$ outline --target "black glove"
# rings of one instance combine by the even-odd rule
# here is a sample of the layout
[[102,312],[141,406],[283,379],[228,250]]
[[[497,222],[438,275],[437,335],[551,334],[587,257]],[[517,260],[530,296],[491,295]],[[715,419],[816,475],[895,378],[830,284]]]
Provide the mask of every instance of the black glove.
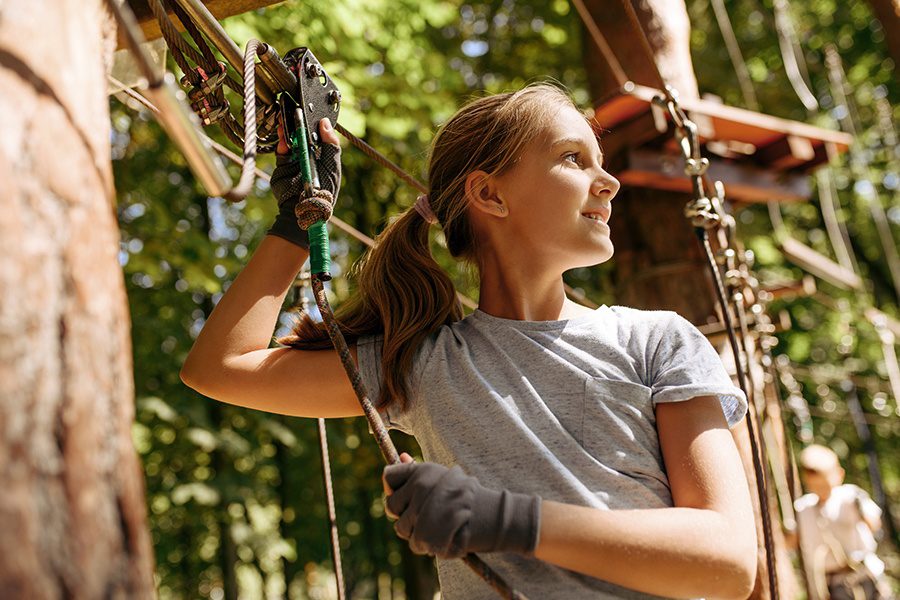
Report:
[[471,552],[513,552],[531,555],[538,544],[541,499],[537,496],[488,489],[480,484],[476,478],[467,475],[458,467],[449,468],[435,463],[407,463],[388,466],[384,470],[385,480],[393,492],[386,500],[387,510],[400,518],[395,524],[395,530],[400,537],[409,541],[410,548],[414,553],[434,555],[441,558],[459,558]]
[[[300,164],[289,155],[276,155],[276,166],[270,181],[270,185],[279,205],[279,213],[267,234],[281,237],[305,249],[309,250],[309,241],[306,229],[318,220],[327,220],[331,215],[341,182],[341,149],[339,145],[322,142],[320,146],[320,156],[315,160],[320,186],[315,195],[309,199],[302,196],[304,188]],[[323,122],[323,132],[331,129],[330,123],[326,127]]]

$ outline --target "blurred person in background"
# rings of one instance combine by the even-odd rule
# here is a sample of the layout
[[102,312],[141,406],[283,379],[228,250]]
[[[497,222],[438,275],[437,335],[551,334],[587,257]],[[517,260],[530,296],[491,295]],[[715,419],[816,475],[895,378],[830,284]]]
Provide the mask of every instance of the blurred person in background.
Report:
[[[887,600],[894,597],[884,576],[885,564],[876,554],[876,537],[882,529],[881,509],[864,490],[855,485],[843,483],[845,474],[834,451],[822,445],[811,445],[801,452],[799,462],[804,486],[807,493],[795,501],[799,538],[799,548],[807,571],[810,576],[810,600]],[[788,541],[797,548],[797,538]]]

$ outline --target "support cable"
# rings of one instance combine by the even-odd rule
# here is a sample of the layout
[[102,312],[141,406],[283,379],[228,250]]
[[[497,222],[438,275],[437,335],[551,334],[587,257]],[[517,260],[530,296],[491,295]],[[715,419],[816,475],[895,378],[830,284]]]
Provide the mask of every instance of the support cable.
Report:
[[790,8],[786,0],[774,0],[775,26],[784,66],[790,84],[808,112],[813,112],[819,109],[819,104],[806,82],[801,71],[800,63],[802,62],[805,70],[805,61],[797,61],[797,51],[800,50],[802,59],[802,50],[796,42],[796,35],[789,13]]
[[[893,287],[896,301],[900,304],[900,255],[878,193],[874,185],[875,178],[868,160],[852,147],[850,166],[859,181],[869,184],[869,191],[858,194],[864,197],[872,216]],[[829,78],[835,103],[845,106],[845,116],[839,120],[843,129],[858,139],[858,128],[852,113],[856,111],[846,92],[847,82],[840,58],[834,46],[829,44],[825,49]]]
[[617,58],[582,0],[571,0],[580,16],[582,22],[610,68],[618,86],[623,88],[629,81],[629,80]]
[[752,111],[759,112],[759,105],[750,75],[739,44],[737,40],[723,0],[711,0],[718,26],[725,42],[730,59],[739,83],[745,105]]

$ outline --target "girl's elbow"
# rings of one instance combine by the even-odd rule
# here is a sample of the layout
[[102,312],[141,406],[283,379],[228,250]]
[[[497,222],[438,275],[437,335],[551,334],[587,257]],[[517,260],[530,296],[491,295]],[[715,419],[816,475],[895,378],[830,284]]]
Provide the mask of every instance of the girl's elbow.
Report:
[[745,600],[751,596],[756,585],[757,571],[757,556],[754,552],[750,557],[744,560],[738,567],[733,598],[736,600]]
[[731,557],[723,557],[715,570],[716,574],[708,579],[708,583],[712,584],[696,592],[707,598],[718,600],[745,600],[750,597],[755,587],[757,563],[755,554],[748,559],[742,558],[738,560]]
[[179,373],[180,379],[184,385],[199,392],[202,385],[198,371],[186,360]]
[[185,360],[179,373],[180,379],[186,386],[199,392],[204,393],[203,389],[207,387],[207,383],[210,379],[210,374],[212,370],[196,353],[190,352]]
[[734,551],[728,560],[727,568],[729,573],[728,582],[728,589],[722,597],[737,600],[744,600],[752,594],[756,584],[759,553],[755,533],[746,537],[746,542],[742,544],[735,544]]
[[755,524],[752,518],[733,521],[722,530],[722,536],[713,549],[712,570],[715,574],[711,580],[716,582],[715,588],[704,591],[703,596],[720,600],[744,600],[752,594],[756,584],[759,555]]

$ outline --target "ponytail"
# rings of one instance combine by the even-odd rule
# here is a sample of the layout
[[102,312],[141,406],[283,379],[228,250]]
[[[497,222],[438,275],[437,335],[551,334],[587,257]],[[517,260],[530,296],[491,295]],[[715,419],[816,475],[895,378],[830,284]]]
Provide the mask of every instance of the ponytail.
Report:
[[[375,246],[363,257],[356,267],[357,289],[355,294],[336,311],[336,319],[345,338],[352,343],[367,335],[383,334],[382,364],[383,390],[380,405],[384,406],[397,402],[405,409],[409,393],[406,378],[417,350],[423,340],[442,326],[462,319],[462,309],[450,278],[434,259],[429,246],[429,225],[414,209],[408,209],[376,238]],[[304,314],[294,328],[292,335],[279,339],[279,343],[302,349],[324,349],[332,347],[324,324]]]

